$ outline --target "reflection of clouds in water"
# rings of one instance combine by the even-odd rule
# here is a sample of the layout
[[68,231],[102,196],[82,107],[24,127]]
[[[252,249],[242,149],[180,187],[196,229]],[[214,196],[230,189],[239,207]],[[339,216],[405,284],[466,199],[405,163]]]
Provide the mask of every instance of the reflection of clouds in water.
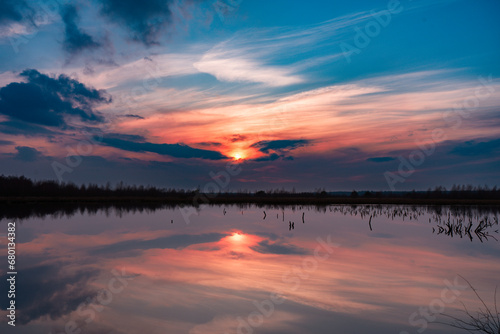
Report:
[[[64,264],[60,263],[55,263],[22,269],[16,279],[16,304],[19,308],[18,317],[19,324],[25,324],[45,316],[53,320],[55,320],[76,310],[79,305],[87,299],[95,296],[96,292],[89,288],[88,285],[91,280],[97,277],[100,271],[93,268],[83,268],[73,272],[64,270]],[[0,287],[1,291],[8,291],[6,283],[7,274],[1,278]],[[8,301],[5,297],[0,300],[0,307],[3,309],[7,308]]]
[[[45,226],[29,221],[24,222],[22,227],[39,236],[24,246],[23,263],[25,267],[36,267],[44,258],[60,262],[68,258],[81,268],[96,266],[102,268],[99,278],[110,268],[127,267],[127,273],[141,273],[139,277],[102,312],[98,312],[96,320],[85,327],[85,333],[129,333],[162,331],[168,333],[237,333],[238,317],[246,318],[256,310],[253,302],[268,299],[271,292],[281,291],[286,298],[285,303],[276,306],[276,312],[259,327],[253,333],[330,333],[335,322],[335,329],[343,333],[373,332],[378,333],[393,333],[398,320],[397,331],[403,330],[409,314],[439,295],[442,288],[442,279],[456,273],[456,257],[461,259],[460,273],[480,281],[481,287],[488,287],[497,271],[491,267],[498,258],[498,243],[468,243],[468,248],[447,238],[432,238],[432,228],[447,221],[449,214],[452,218],[469,214],[468,208],[463,212],[455,207],[437,209],[432,207],[347,205],[339,206],[285,208],[286,222],[282,216],[282,208],[269,212],[266,221],[262,221],[262,208],[248,207],[242,217],[238,206],[228,206],[227,216],[223,216],[221,207],[209,207],[202,209],[203,220],[194,225],[170,224],[170,219],[177,210],[163,210],[155,213],[106,218],[102,215],[90,220],[85,214],[69,222],[65,219],[55,220]],[[63,326],[68,317],[52,316],[66,312],[77,322],[86,320],[73,312],[78,305],[74,290],[59,282],[61,299],[67,306],[56,305],[61,311],[40,312],[41,321],[32,321],[27,328],[36,333],[40,325]],[[300,265],[314,249],[316,238],[329,232],[342,246],[313,272],[306,272]],[[42,275],[66,280],[73,286],[71,272],[53,269]],[[299,221],[304,210],[308,219],[304,223],[296,224],[297,235],[288,232],[288,219]],[[49,298],[45,294],[35,296],[39,309],[45,305],[38,301]],[[492,213],[471,211],[474,219]],[[478,257],[469,253],[480,251],[491,255]],[[98,284],[89,278],[86,282],[97,288]],[[373,231],[367,226],[371,216]],[[301,287],[293,289],[299,278]],[[64,327],[58,327],[57,333],[64,332]],[[284,273],[288,273],[287,281],[283,281]],[[85,277],[79,286],[85,287]]]
[[[390,324],[379,321],[365,319],[361,320],[355,316],[334,310],[328,310],[287,299],[281,304],[274,304],[271,309],[268,304],[264,311],[256,306],[270,300],[270,292],[256,291],[242,302],[234,304],[235,308],[221,312],[209,321],[195,326],[190,330],[188,334],[252,333],[274,333],[302,334],[307,333],[354,333],[389,333],[394,330]],[[253,327],[249,326],[249,318],[254,321],[258,320],[258,315],[262,317],[262,325]]]
[[390,239],[395,237],[394,235],[387,233],[371,233],[369,234],[368,235],[368,236],[376,238],[385,238]]
[[271,243],[267,240],[263,240],[256,245],[249,248],[255,251],[264,254],[292,255],[304,255],[309,253],[309,251],[305,249],[291,244],[279,243],[280,242]]
[[216,233],[206,233],[208,234],[192,235],[185,234],[162,237],[149,240],[127,240],[95,248],[89,251],[89,255],[110,256],[116,257],[116,253],[124,252],[128,255],[135,250],[162,249],[182,249],[195,244],[215,242],[226,236],[226,234]]

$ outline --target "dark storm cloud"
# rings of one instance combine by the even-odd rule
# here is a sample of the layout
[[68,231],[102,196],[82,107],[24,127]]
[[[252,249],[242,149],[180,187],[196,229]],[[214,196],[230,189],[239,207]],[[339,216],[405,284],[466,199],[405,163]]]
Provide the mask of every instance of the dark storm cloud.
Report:
[[169,7],[173,0],[144,0],[140,1],[132,0],[99,0],[102,5],[101,13],[112,21],[126,27],[130,34],[131,39],[142,42],[146,45],[158,44],[158,39],[160,34],[170,23],[172,14]]
[[395,158],[391,157],[372,157],[374,158],[370,158],[366,159],[366,161],[379,163],[391,161],[395,160]]
[[242,141],[247,139],[247,136],[242,135],[238,134],[236,134],[232,135],[229,139],[231,142],[235,142]]
[[126,114],[124,115],[122,116],[124,117],[131,118],[142,119],[146,119],[143,117],[138,115],[132,114]]
[[270,150],[277,151],[283,151],[296,149],[297,148],[311,144],[309,140],[300,139],[298,140],[282,140],[264,141],[260,141],[253,144],[250,146],[258,149],[264,153],[269,153]]
[[68,52],[73,54],[81,51],[85,49],[94,49],[102,46],[94,40],[93,37],[84,32],[78,27],[77,23],[78,17],[77,8],[73,5],[65,5],[61,10],[61,15],[63,22],[65,26],[65,37],[63,45],[64,49]]
[[139,135],[135,135],[118,133],[111,133],[106,135],[106,137],[110,138],[123,140],[130,141],[139,142],[143,142],[146,140],[144,136]]
[[206,233],[208,234],[192,235],[185,234],[179,235],[175,235],[148,240],[129,240],[116,243],[96,248],[88,252],[92,255],[103,255],[108,254],[113,256],[117,253],[134,251],[138,250],[159,249],[180,249],[185,248],[191,245],[204,243],[215,242],[227,236],[227,234],[213,233]]
[[[18,316],[17,320],[22,324],[26,324],[42,317],[47,316],[55,320],[76,310],[78,306],[89,298],[94,297],[96,293],[87,287],[90,280],[98,276],[99,271],[95,269],[83,269],[73,273],[64,273],[61,268],[66,267],[61,264],[49,264],[22,269],[22,275],[18,275],[16,281],[16,304],[19,308]],[[7,281],[8,275],[1,276],[0,286],[3,291],[8,291],[7,286]],[[0,300],[0,307],[6,310],[8,301],[6,293]]]
[[20,76],[27,79],[27,82],[13,82],[4,87],[0,88],[0,114],[8,116],[11,120],[15,120],[45,126],[60,127],[67,127],[65,116],[74,116],[85,122],[94,123],[103,122],[104,118],[92,109],[100,103],[109,103],[110,99],[105,92],[90,88],[79,82],[64,75],[53,78],[32,69],[21,72]]
[[475,140],[468,141],[453,148],[449,153],[461,156],[472,156],[487,155],[496,154],[500,153],[500,139],[494,139],[492,140],[479,142]]
[[124,150],[134,152],[150,152],[162,155],[166,155],[178,158],[198,158],[212,160],[217,160],[226,159],[227,157],[216,151],[206,150],[193,148],[189,146],[180,144],[158,144],[147,142],[140,142],[118,138],[104,137],[101,141],[102,145],[113,147]]
[[251,147],[256,148],[260,151],[268,155],[261,157],[252,160],[250,161],[259,162],[274,161],[280,158],[283,160],[294,160],[293,156],[287,156],[286,153],[290,151],[299,147],[305,146],[310,144],[309,140],[299,139],[301,140],[284,140],[262,141],[257,142],[251,145]]
[[272,244],[267,240],[263,240],[255,246],[249,247],[253,250],[260,253],[267,254],[290,255],[303,255],[308,254],[308,250],[290,244],[278,243],[277,242]]
[[0,25],[7,24],[11,22],[19,22],[25,20],[25,12],[30,9],[25,2],[21,0],[2,0],[0,3]]
[[222,144],[218,142],[199,142],[201,143],[197,143],[197,145],[204,146],[214,146],[218,147],[223,145]]
[[256,158],[251,161],[259,162],[270,161],[274,161],[278,159],[279,159],[280,156],[278,154],[274,153],[270,154],[270,155],[257,158]]
[[95,104],[112,102],[110,98],[105,91],[87,87],[76,80],[70,78],[65,75],[61,75],[57,78],[52,78],[33,69],[29,69],[22,72],[21,76],[26,77],[30,83],[38,85],[52,92],[56,92],[61,94],[72,102],[79,103],[85,108],[90,108]]
[[34,148],[29,147],[25,146],[18,146],[14,148],[18,151],[17,152],[14,156],[15,159],[28,162],[36,161],[39,158],[43,156],[43,154],[39,151]]
[[14,135],[36,136],[43,135],[54,135],[58,132],[51,131],[44,127],[19,121],[6,121],[4,122],[0,122],[0,132],[2,133]]

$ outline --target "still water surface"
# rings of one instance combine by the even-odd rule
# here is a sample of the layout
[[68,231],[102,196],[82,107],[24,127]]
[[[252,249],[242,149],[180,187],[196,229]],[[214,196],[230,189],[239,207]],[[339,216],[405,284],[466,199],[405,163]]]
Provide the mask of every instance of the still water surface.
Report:
[[498,242],[498,211],[458,207],[352,206],[302,207],[213,206],[196,209],[165,208],[145,211],[108,209],[90,213],[84,209],[62,213],[15,219],[15,215],[3,216],[1,249],[6,250],[6,226],[9,221],[17,221],[17,316],[15,329],[6,324],[6,265],[1,266],[1,333],[343,333],[463,333],[459,330],[435,322],[450,321],[437,312],[461,316],[462,302],[473,311],[479,304],[461,276],[470,281],[487,302],[493,303],[493,290],[500,280],[500,246]]

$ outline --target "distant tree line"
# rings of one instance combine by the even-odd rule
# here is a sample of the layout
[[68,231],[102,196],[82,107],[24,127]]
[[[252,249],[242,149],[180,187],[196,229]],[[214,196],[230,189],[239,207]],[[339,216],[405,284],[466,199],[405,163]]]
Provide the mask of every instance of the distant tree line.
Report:
[[357,198],[357,197],[376,198],[400,198],[423,199],[474,199],[479,200],[500,199],[500,190],[495,186],[491,188],[486,185],[484,186],[475,186],[468,184],[470,185],[453,185],[451,189],[449,190],[442,186],[438,186],[433,189],[430,188],[426,191],[417,191],[413,190],[411,191],[393,192],[389,191],[385,192],[380,192],[366,191],[362,192],[352,191],[350,197]]
[[161,197],[169,195],[182,196],[190,196],[194,192],[187,192],[183,190],[169,189],[163,189],[152,186],[147,186],[125,185],[122,181],[113,187],[108,183],[105,185],[99,185],[90,183],[86,185],[83,184],[79,186],[72,183],[60,183],[52,180],[34,181],[23,176],[8,176],[0,175],[0,197],[95,197]]
[[[0,175],[0,197],[150,197],[174,197],[180,199],[187,199],[198,196],[200,189],[190,190],[167,188],[160,188],[153,186],[147,186],[125,185],[122,181],[112,187],[109,182],[105,185],[89,184],[78,185],[71,183],[60,183],[52,180],[34,181],[23,176],[8,176]],[[422,199],[462,199],[485,200],[500,200],[500,190],[495,186],[491,188],[487,186],[455,185],[449,190],[441,186],[425,191],[402,191],[398,192],[386,191],[368,191],[336,192],[328,192],[323,188],[319,188],[312,192],[298,192],[293,189],[289,192],[283,188],[268,190],[261,190],[253,192],[246,190],[213,194],[210,198],[266,198],[288,198],[292,199],[303,198],[395,198]]]

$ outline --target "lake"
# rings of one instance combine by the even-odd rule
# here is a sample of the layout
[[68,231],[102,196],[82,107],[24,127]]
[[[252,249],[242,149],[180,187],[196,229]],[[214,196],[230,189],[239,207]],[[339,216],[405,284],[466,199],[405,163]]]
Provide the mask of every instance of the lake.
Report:
[[[468,280],[488,304],[492,305],[495,287],[500,281],[500,250],[498,228],[498,208],[427,206],[372,206],[368,205],[307,207],[208,206],[196,208],[161,207],[145,208],[138,205],[132,207],[80,207],[33,210],[25,207],[2,214],[1,247],[5,256],[1,269],[1,333],[297,333],[467,333],[437,322],[453,321],[440,313],[461,317],[464,305],[473,312],[479,306],[478,300],[464,279]],[[17,274],[16,287],[16,328],[7,325],[7,223],[16,221]]]

